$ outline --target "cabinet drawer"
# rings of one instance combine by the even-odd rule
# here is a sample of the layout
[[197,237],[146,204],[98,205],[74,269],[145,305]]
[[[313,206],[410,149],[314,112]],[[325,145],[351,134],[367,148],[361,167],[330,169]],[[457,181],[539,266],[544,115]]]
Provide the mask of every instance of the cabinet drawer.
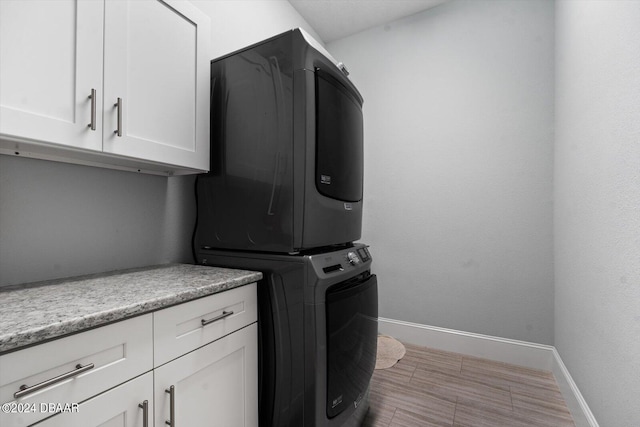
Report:
[[[37,410],[30,412],[18,411],[0,412],[0,426],[5,427],[26,426],[52,414],[40,410],[42,404],[72,404],[79,403],[105,390],[152,369],[153,365],[152,344],[152,314],[141,316],[0,356],[0,403],[14,403],[22,408],[28,406]],[[31,387],[68,373],[69,376],[16,399],[13,395],[24,385]],[[94,367],[81,373],[76,366],[89,367],[92,363]]]
[[[161,310],[154,313],[154,366],[159,366],[182,355],[252,323],[257,321],[257,301],[256,284],[254,283]],[[214,320],[204,326],[203,322]]]
[[[95,426],[104,427],[144,427],[144,407],[139,407],[146,399],[147,403],[146,409],[148,420],[153,419],[153,373],[149,372],[141,376],[82,403],[77,407],[50,418],[36,425],[40,427],[91,427]],[[148,422],[149,427],[153,424]]]

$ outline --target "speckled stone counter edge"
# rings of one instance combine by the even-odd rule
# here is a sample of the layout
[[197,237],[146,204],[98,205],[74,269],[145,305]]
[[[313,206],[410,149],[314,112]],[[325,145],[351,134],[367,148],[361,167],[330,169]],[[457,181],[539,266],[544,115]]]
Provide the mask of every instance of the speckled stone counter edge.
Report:
[[46,341],[165,308],[177,304],[256,282],[262,278],[262,273],[241,270],[182,264],[165,265],[34,283],[0,289],[0,354],[13,351]]

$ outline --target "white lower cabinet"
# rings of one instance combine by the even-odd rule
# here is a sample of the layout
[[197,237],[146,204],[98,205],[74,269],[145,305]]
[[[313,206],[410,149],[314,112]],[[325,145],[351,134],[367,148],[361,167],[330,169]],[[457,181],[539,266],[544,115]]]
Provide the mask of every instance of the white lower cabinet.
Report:
[[[55,405],[78,404],[153,369],[152,326],[152,314],[140,316],[66,337],[0,356],[0,401],[3,405],[0,414],[0,427],[22,427],[30,425],[56,412]],[[54,405],[52,410],[50,404]]]
[[[258,425],[258,371],[257,304],[256,283],[234,289],[133,318],[6,354],[0,356],[0,427],[166,427],[169,420],[171,427],[254,427]],[[154,352],[164,355],[154,363]],[[170,351],[169,347],[178,347],[179,351]]]
[[[258,423],[257,323],[249,326],[176,359],[154,370],[155,388],[155,427],[164,427],[169,420],[171,426],[206,427],[256,427]],[[173,399],[173,414],[171,403]]]
[[[147,427],[152,425],[153,413],[153,373],[149,372],[141,376],[78,405],[67,409],[67,411],[38,423],[37,427]],[[145,416],[147,424],[145,426]]]

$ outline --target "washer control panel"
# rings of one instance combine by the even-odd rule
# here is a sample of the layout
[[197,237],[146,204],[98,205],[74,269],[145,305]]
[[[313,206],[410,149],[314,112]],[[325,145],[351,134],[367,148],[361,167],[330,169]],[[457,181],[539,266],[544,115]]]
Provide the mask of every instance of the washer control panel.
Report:
[[350,248],[330,253],[314,255],[312,256],[314,268],[318,271],[321,271],[326,274],[333,274],[349,270],[356,267],[360,267],[371,262],[371,256],[366,246],[361,244],[357,244]]
[[360,247],[346,253],[345,259],[350,265],[355,266],[368,261],[371,259],[370,255],[366,247]]
[[370,260],[371,258],[370,254],[366,246],[358,248],[357,247],[357,252],[359,255],[360,259],[364,262],[366,262]]
[[349,264],[354,265],[361,263],[361,261],[356,252],[348,252],[346,256],[346,259]]

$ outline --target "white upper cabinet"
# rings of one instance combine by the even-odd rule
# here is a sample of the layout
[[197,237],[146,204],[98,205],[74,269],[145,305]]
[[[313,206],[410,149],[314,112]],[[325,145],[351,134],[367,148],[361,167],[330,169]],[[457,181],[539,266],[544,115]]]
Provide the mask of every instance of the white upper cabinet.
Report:
[[1,0],[0,6],[0,153],[24,155],[40,158],[166,174],[201,172],[209,169],[209,49],[210,27],[209,18],[187,1],[169,0],[79,0],[41,1]]
[[[105,9],[105,108],[104,151],[139,158],[144,158],[168,164],[187,165],[200,169],[208,169],[209,158],[199,151],[197,142],[203,140],[208,143],[210,58],[207,50],[201,47],[208,45],[209,32],[201,30],[208,18],[202,20],[202,13],[189,3],[166,1],[107,1]],[[120,107],[116,105],[120,97]]]
[[[1,0],[0,5],[0,134],[28,140],[34,140],[92,150],[102,150],[102,133],[90,129],[92,100],[88,98],[94,88],[100,97],[102,91],[103,49],[103,3],[93,1],[43,1]],[[96,113],[95,128],[101,128],[101,116]]]

